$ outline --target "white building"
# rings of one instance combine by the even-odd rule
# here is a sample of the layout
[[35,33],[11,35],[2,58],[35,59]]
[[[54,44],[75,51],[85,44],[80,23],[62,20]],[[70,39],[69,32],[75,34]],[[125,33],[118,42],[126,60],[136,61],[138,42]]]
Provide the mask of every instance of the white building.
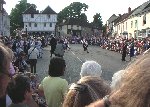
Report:
[[5,4],[7,3],[3,0],[0,0],[0,35],[6,36],[10,36],[10,18],[9,18],[8,14],[3,7],[4,3]]
[[39,13],[39,11],[38,11],[32,6],[30,7],[23,13],[23,17],[24,27],[23,31],[29,34],[30,35],[50,35],[55,33],[55,26],[57,22],[57,13],[48,6],[45,10]]
[[129,39],[133,37],[134,38],[140,39],[143,38],[150,37],[150,20],[149,22],[150,16],[150,0],[146,2],[145,2],[136,8],[132,10],[131,10],[130,6],[128,9],[128,13],[125,13],[121,15],[114,21],[113,30],[116,33],[117,37],[124,37],[129,38]]

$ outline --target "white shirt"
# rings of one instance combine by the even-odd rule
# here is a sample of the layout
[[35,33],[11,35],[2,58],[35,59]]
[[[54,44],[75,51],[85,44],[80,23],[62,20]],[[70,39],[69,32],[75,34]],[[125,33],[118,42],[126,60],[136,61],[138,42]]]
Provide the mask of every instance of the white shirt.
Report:
[[[35,47],[32,47],[28,50],[29,59],[37,59],[37,57],[39,55],[39,51]],[[35,49],[34,48],[35,48]],[[34,49],[34,50],[33,50]]]

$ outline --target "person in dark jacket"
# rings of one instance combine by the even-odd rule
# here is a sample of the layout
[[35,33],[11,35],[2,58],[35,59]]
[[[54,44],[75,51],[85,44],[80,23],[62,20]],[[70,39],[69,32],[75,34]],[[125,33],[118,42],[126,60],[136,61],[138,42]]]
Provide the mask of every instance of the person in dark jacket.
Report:
[[53,36],[50,41],[51,49],[50,53],[51,51],[51,56],[49,57],[52,57],[52,53],[53,55],[56,48],[57,42],[57,41],[54,36]]
[[130,47],[130,62],[131,60],[131,59],[134,55],[134,50],[135,52],[134,47],[134,43],[132,43]]
[[127,51],[127,44],[125,43],[123,44],[122,55],[122,61],[127,61],[125,59]]

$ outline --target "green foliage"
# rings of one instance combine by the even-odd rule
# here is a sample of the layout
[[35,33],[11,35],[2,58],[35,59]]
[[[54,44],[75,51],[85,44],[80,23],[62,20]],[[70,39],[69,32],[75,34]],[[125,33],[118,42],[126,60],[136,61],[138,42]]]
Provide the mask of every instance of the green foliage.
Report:
[[63,9],[63,10],[58,13],[58,23],[60,23],[64,20],[62,19],[75,18],[76,18],[80,19],[85,20],[87,21],[87,17],[84,12],[87,11],[88,7],[89,6],[84,3],[76,2],[74,2],[72,3],[68,6]]
[[106,24],[102,26],[103,34],[106,34],[107,25]]
[[102,19],[100,13],[96,13],[93,17],[94,19],[92,23],[95,28],[102,29],[103,24]]
[[32,5],[34,5],[36,8],[36,5],[34,4],[27,3],[27,0],[20,0],[22,1],[18,1],[20,2],[14,6],[16,7],[12,9],[10,15],[10,23],[11,29],[10,30],[12,35],[13,33],[13,31],[18,28],[23,28],[24,24],[23,25],[23,20],[22,13],[28,8]]

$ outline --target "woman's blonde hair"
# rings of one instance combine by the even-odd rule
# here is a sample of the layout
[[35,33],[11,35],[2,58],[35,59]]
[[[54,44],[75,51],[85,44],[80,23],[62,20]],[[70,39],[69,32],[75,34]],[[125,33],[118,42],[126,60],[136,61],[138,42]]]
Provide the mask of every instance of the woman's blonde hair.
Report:
[[63,107],[84,107],[89,104],[97,100],[102,98],[106,95],[110,93],[110,88],[108,84],[103,80],[99,77],[87,76],[83,77],[76,83],[78,84],[74,84],[68,89],[70,89],[66,96],[65,100],[63,104]]
[[150,49],[147,53],[142,56],[141,56],[132,64],[125,69],[126,71],[124,75],[122,77],[122,84],[118,90],[117,90],[111,95],[112,105],[114,105],[118,107],[150,107]]

